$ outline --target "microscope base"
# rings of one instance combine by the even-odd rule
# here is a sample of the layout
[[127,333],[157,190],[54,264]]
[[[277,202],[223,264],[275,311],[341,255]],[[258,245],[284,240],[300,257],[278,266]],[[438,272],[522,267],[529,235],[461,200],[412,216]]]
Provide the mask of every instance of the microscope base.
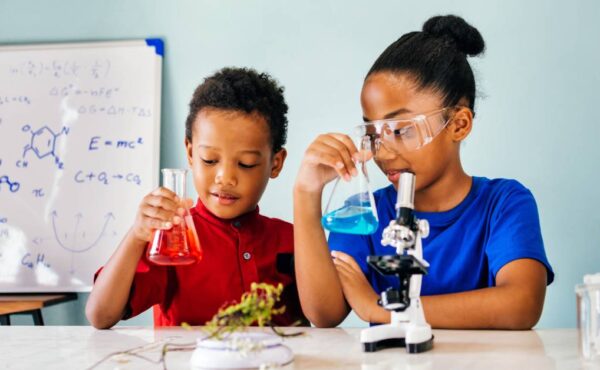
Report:
[[427,351],[433,348],[433,337],[430,326],[413,326],[408,328],[404,325],[395,325],[387,324],[372,327],[362,330],[361,335],[361,340],[364,352],[373,352],[387,348],[398,347],[406,347],[408,353],[419,353]]

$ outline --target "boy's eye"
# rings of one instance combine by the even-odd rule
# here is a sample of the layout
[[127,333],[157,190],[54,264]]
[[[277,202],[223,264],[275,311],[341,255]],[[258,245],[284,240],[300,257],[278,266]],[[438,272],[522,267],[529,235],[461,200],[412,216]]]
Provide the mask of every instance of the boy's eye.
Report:
[[210,160],[202,158],[201,159],[204,163],[208,165],[212,165],[218,162],[215,160]]
[[248,169],[256,167],[259,164],[247,164],[240,162],[239,161],[239,166],[243,168]]

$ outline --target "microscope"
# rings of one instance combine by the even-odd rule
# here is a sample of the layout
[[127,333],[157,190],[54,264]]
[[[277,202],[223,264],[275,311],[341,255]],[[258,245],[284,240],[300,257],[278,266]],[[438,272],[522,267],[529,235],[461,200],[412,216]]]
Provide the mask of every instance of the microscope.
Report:
[[420,298],[422,275],[426,274],[429,264],[423,259],[422,238],[426,238],[429,233],[429,225],[427,220],[418,220],[414,215],[415,174],[408,172],[403,172],[400,176],[398,187],[398,194],[396,206],[397,216],[384,230],[382,236],[382,245],[396,248],[396,255],[368,256],[367,263],[382,275],[393,275],[399,278],[399,289],[389,288],[381,294],[378,304],[391,313],[391,322],[387,324],[370,327],[361,331],[361,341],[365,352],[372,352],[391,347],[406,347],[409,353],[418,353],[430,350],[433,346],[433,338],[431,326],[426,322]]

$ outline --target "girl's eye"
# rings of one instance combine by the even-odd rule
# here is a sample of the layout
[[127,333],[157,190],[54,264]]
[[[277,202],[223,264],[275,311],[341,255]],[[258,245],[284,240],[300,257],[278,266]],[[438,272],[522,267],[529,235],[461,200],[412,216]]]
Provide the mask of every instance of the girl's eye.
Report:
[[201,159],[204,163],[208,165],[212,165],[218,162],[215,160],[210,160],[202,158]]
[[239,166],[243,168],[248,169],[253,168],[257,166],[257,164],[245,164],[241,162],[239,162]]
[[406,127],[395,130],[395,135],[401,137],[405,138],[409,138],[413,136],[414,134],[414,127],[410,126],[408,127]]

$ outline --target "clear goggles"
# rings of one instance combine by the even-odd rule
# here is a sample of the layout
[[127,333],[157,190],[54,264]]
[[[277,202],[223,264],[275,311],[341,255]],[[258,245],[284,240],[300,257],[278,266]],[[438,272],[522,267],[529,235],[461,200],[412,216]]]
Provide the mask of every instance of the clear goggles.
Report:
[[387,150],[396,153],[400,153],[414,151],[419,149],[431,142],[447,125],[451,120],[451,112],[460,107],[447,107],[437,110],[421,114],[409,119],[392,119],[378,120],[367,122],[356,127],[356,131],[364,144],[368,140],[371,145],[367,145],[375,156],[382,146]]

